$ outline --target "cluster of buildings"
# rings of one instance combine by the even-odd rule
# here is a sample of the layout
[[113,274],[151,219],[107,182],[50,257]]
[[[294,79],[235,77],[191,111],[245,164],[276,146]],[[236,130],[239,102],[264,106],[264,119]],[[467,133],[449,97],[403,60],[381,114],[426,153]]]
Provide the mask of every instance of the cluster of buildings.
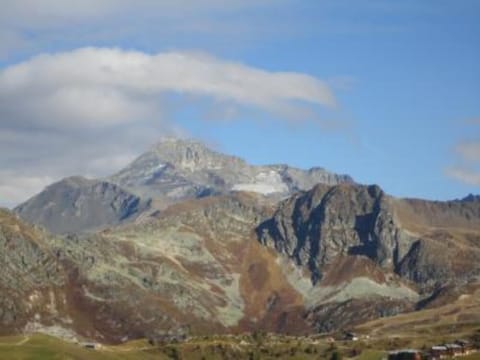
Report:
[[432,346],[428,351],[424,351],[413,349],[407,349],[390,352],[388,356],[388,360],[420,360],[424,359],[435,360],[455,357],[468,355],[476,351],[475,347],[469,342],[465,340],[456,340],[455,342],[447,344]]

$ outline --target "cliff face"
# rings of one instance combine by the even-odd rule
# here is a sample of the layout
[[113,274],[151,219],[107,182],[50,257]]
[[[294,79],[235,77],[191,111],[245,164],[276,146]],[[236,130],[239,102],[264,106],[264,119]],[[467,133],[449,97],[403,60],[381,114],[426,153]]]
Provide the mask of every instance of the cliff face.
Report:
[[[281,203],[273,217],[257,227],[257,233],[262,243],[275,249],[309,271],[313,283],[320,281],[326,269],[335,262],[337,258],[348,255],[363,256],[369,258],[385,271],[391,271],[404,278],[413,281],[422,289],[428,289],[440,282],[459,277],[467,277],[476,273],[480,269],[480,264],[473,259],[480,254],[478,246],[479,234],[480,202],[432,202],[416,200],[402,200],[389,197],[377,186],[341,185],[332,187],[319,185],[307,192],[300,193]],[[457,226],[463,227],[464,231],[459,233]]]
[[299,193],[281,204],[273,217],[261,225],[257,230],[262,243],[271,247],[293,259],[298,265],[305,266],[310,272],[314,283],[320,280],[323,274],[322,269],[333,262],[338,256],[355,255],[363,255],[375,261],[381,266],[392,270],[404,255],[412,240],[396,227],[388,207],[388,199],[378,186],[341,186],[333,187],[318,185],[308,192],[304,193]]

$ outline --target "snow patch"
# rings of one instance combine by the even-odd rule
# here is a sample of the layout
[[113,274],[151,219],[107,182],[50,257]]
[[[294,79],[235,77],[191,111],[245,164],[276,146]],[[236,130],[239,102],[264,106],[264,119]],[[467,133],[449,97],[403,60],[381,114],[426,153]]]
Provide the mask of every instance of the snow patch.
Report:
[[288,192],[288,187],[282,180],[281,176],[276,171],[272,170],[268,172],[261,172],[256,175],[252,183],[243,183],[235,184],[232,188],[232,190],[237,191],[248,191],[255,192],[267,195],[267,194]]
[[161,170],[166,167],[166,164],[160,163],[157,164],[147,169],[141,174],[141,177],[146,180],[150,179],[155,173]]

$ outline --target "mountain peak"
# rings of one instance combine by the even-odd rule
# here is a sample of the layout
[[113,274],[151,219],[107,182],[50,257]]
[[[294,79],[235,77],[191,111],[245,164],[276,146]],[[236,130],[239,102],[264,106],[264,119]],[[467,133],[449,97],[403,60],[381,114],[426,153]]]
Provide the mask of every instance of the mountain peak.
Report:
[[166,137],[161,137],[151,148],[151,150],[153,150],[167,146],[176,146],[181,147],[181,146],[185,147],[192,146],[200,146],[206,148],[205,144],[198,140],[193,138],[187,138],[168,136],[164,136]]
[[145,155],[149,158],[155,157],[164,163],[169,163],[177,168],[187,170],[194,171],[204,169],[217,169],[222,167],[227,162],[243,162],[243,160],[235,157],[222,154],[211,149],[200,141],[193,139],[166,137],[157,142]]
[[475,195],[470,193],[470,194],[463,198],[461,201],[466,202],[480,202],[480,195]]
[[317,183],[323,183],[331,185],[353,181],[350,177],[331,173],[321,168],[313,168],[309,170],[304,170],[293,168],[287,165],[275,165],[257,166],[251,165],[239,157],[223,154],[212,149],[200,141],[192,139],[166,137],[161,139],[146,152],[135,160],[128,166],[109,179],[114,182],[151,197],[159,197],[176,200],[234,191],[251,191],[268,195],[274,194],[283,196],[298,190],[308,190]]

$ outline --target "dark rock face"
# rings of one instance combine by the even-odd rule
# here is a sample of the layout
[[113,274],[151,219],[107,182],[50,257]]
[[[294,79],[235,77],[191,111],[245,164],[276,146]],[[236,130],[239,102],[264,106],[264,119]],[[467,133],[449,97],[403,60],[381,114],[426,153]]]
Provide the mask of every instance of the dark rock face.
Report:
[[51,185],[38,195],[17,207],[15,211],[24,219],[32,223],[41,225],[51,232],[56,233],[82,232],[98,230],[105,226],[118,224],[123,221],[133,218],[141,212],[147,205],[139,197],[115,184],[105,181],[90,180],[80,177],[71,177]]
[[[391,271],[426,288],[453,278],[459,274],[467,275],[480,267],[479,263],[475,264],[472,256],[462,267],[455,264],[455,260],[448,260],[449,254],[462,252],[461,244],[451,244],[451,249],[444,252],[440,233],[429,234],[425,228],[415,232],[408,230],[396,214],[398,205],[404,206],[403,201],[389,197],[377,186],[346,185],[332,186],[318,185],[310,191],[297,194],[281,203],[275,215],[257,228],[257,233],[262,243],[293,259],[299,265],[303,266],[309,270],[314,284],[322,278],[323,269],[334,261],[338,256],[351,255],[363,255],[373,260],[386,271]],[[448,218],[443,209],[452,207],[447,203],[425,202],[421,204],[415,204],[415,208],[421,208],[425,222],[431,223],[435,217]],[[456,222],[474,217],[480,220],[480,214],[476,213],[477,209],[456,208],[460,206],[455,204],[453,214],[459,214]],[[408,209],[403,211],[415,215],[410,205],[411,201],[407,200]],[[479,250],[478,246],[472,250],[477,254]]]
[[480,202],[480,195],[469,194],[460,201],[467,202]]
[[400,254],[397,232],[390,214],[385,209],[385,195],[378,186],[343,186],[331,187],[319,185],[307,193],[301,193],[282,203],[273,217],[258,228],[258,232],[262,243],[275,247],[278,251],[287,255],[295,260],[297,264],[306,266],[311,271],[313,283],[321,278],[323,267],[331,263],[339,255],[363,255],[375,260],[382,266],[391,267],[394,259],[394,254]]

